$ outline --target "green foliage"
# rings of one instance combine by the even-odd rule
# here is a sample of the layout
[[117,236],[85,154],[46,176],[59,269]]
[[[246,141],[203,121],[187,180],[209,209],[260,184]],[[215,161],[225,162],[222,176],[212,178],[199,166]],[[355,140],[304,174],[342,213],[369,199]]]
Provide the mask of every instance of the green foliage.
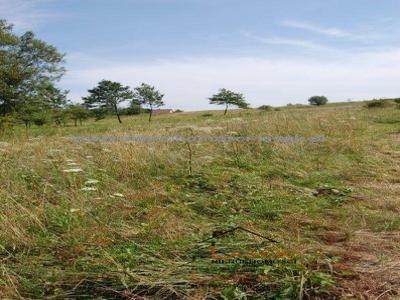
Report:
[[90,110],[91,115],[94,117],[95,121],[98,121],[106,118],[106,117],[109,113],[108,109],[104,108],[98,108]]
[[35,114],[39,111],[37,107],[35,105],[31,104],[25,104],[20,107],[19,108],[17,115],[17,119],[23,122],[24,123],[26,128],[29,128],[33,122],[35,117]]
[[78,105],[70,105],[66,111],[66,112],[74,122],[74,125],[77,126],[78,120],[81,125],[83,121],[88,119],[90,115],[90,113],[85,107]]
[[10,113],[18,109],[18,106],[29,103],[40,103],[44,106],[52,107],[61,105],[65,98],[66,92],[61,91],[54,86],[55,82],[61,78],[65,71],[63,67],[63,54],[60,54],[56,48],[36,38],[33,32],[27,32],[21,36],[14,34],[12,30],[12,26],[8,24],[4,20],[0,20],[0,110],[3,115]]
[[141,86],[135,88],[135,91],[133,99],[135,102],[148,107],[150,108],[149,122],[151,122],[152,112],[153,114],[153,109],[156,108],[160,107],[164,105],[163,99],[164,95],[162,94],[153,86],[147,85],[149,84],[142,83]]
[[49,121],[49,115],[47,111],[38,111],[33,114],[33,120],[32,120],[34,124],[38,126],[42,126],[48,123]]
[[327,97],[323,96],[314,96],[310,97],[308,101],[311,104],[309,105],[314,105],[318,106],[327,104],[328,102],[328,101]]
[[11,116],[6,116],[4,117],[0,117],[0,134],[2,134],[11,129],[12,129],[15,124],[15,119]]
[[385,100],[381,99],[374,99],[372,100],[367,102],[366,105],[367,108],[381,108],[385,107]]
[[85,106],[90,109],[107,109],[114,112],[118,119],[119,123],[123,123],[121,119],[118,105],[123,102],[133,100],[133,94],[129,86],[124,86],[120,83],[107,80],[101,80],[96,87],[88,91],[90,95],[83,98]]
[[224,115],[226,115],[229,106],[236,106],[240,108],[248,108],[249,105],[242,94],[233,92],[223,88],[224,89],[220,89],[218,93],[209,98],[211,104],[221,105],[225,105],[225,108]]
[[128,107],[128,111],[127,109],[129,115],[138,115],[142,113],[142,109],[140,104],[136,103],[134,102],[136,101],[132,101],[129,108]]
[[274,108],[273,107],[269,105],[261,105],[263,106],[258,107],[259,110],[270,111]]
[[51,112],[51,116],[53,121],[54,121],[57,126],[65,126],[67,122],[69,115],[68,116],[68,111],[64,109],[53,109]]

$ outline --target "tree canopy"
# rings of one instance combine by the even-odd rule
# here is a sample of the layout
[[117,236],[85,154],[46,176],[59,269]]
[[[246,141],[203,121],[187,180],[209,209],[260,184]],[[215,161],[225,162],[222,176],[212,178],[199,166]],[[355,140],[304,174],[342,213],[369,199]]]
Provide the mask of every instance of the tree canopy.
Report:
[[62,91],[55,87],[55,83],[61,78],[65,71],[63,66],[64,60],[64,55],[58,52],[56,48],[36,38],[34,33],[29,31],[21,36],[17,36],[13,31],[13,27],[4,20],[0,20],[0,110],[3,115],[17,110],[22,105],[28,103],[34,103],[49,107],[65,105],[67,91]]
[[218,93],[209,98],[211,104],[221,105],[225,105],[225,108],[224,115],[226,115],[229,106],[236,106],[240,108],[248,108],[249,104],[246,101],[244,97],[241,93],[236,93],[232,91],[222,88],[224,89],[220,89]]
[[123,86],[121,83],[108,80],[101,80],[95,88],[88,90],[89,96],[83,98],[85,106],[90,109],[107,109],[113,111],[116,115],[119,123],[123,123],[120,117],[119,108],[119,104],[123,102],[133,100],[133,92],[131,91],[129,86]]
[[316,106],[325,105],[327,102],[328,104],[328,100],[327,97],[323,96],[313,96],[311,97],[310,97],[308,101],[309,101],[310,105],[318,105]]
[[150,108],[149,122],[151,122],[152,113],[154,108],[160,107],[164,105],[163,99],[164,95],[153,86],[149,85],[145,83],[142,83],[141,86],[135,88],[134,98],[132,99],[138,103],[148,107]]

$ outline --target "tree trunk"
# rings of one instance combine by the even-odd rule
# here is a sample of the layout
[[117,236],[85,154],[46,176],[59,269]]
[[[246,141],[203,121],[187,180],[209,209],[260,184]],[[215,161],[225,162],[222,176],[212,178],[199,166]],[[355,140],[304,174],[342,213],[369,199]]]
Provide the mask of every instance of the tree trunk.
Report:
[[225,111],[224,110],[224,115],[228,114],[227,113],[228,108],[228,104],[226,104]]
[[118,112],[118,109],[116,105],[115,104],[114,109],[116,114],[119,122],[121,125],[122,121]]
[[153,109],[152,106],[150,109],[149,122],[150,124],[151,121]]

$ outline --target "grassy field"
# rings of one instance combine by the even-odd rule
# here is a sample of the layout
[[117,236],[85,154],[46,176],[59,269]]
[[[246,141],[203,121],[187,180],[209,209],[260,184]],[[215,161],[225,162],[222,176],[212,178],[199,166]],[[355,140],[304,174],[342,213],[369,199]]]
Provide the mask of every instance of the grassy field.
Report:
[[[28,132],[21,126],[0,139],[0,298],[5,299],[339,299],[391,299],[400,294],[400,175],[400,110],[394,107],[367,109],[358,103],[307,108],[284,108],[279,111],[244,110],[230,112],[224,117],[220,111],[157,115],[149,127],[146,116],[125,117],[121,126],[114,117],[97,122],[91,121],[77,127],[32,127]],[[303,136],[307,138],[324,135],[326,140],[319,142],[189,142],[144,141],[76,142],[72,137],[101,135],[117,137],[127,135],[172,136]]]

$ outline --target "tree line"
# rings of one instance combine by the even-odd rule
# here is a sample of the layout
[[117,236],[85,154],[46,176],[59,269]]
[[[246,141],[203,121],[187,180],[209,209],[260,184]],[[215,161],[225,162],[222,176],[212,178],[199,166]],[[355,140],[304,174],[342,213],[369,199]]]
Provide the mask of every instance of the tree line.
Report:
[[[93,88],[88,90],[88,96],[82,98],[82,103],[74,104],[67,99],[68,91],[59,88],[57,84],[65,73],[65,54],[59,52],[57,48],[37,38],[33,32],[29,31],[19,36],[13,30],[13,26],[4,20],[0,20],[0,127],[6,123],[21,122],[28,128],[33,124],[42,125],[51,121],[58,125],[65,125],[69,119],[77,125],[88,118],[92,117],[99,120],[111,114],[115,115],[119,123],[122,123],[121,115],[139,114],[144,112],[149,113],[149,122],[151,121],[154,109],[164,106],[164,95],[153,86],[144,83],[133,89],[118,82],[107,80],[102,80]],[[211,104],[225,105],[225,115],[228,107],[234,105],[242,108],[249,107],[242,94],[233,92],[222,88],[217,94],[209,98]]]
[[[151,122],[154,109],[164,106],[164,95],[153,86],[144,83],[133,89],[118,82],[107,80],[102,80],[93,88],[88,90],[88,95],[82,98],[82,103],[76,105],[67,99],[68,91],[59,88],[57,84],[65,73],[65,54],[59,52],[57,48],[37,38],[33,32],[29,31],[19,36],[13,30],[13,26],[4,20],[0,20],[0,129],[4,128],[5,124],[22,123],[28,128],[33,124],[40,126],[51,121],[60,126],[66,125],[69,120],[73,121],[76,126],[92,116],[96,120],[102,119],[109,115],[115,115],[119,123],[122,123],[121,115],[127,115],[145,113],[149,114],[148,122]],[[224,106],[224,116],[230,106],[245,108],[249,107],[243,94],[224,89],[220,89],[217,93],[209,98],[209,103]],[[321,105],[326,103],[327,99],[321,95],[310,98],[310,104]]]

